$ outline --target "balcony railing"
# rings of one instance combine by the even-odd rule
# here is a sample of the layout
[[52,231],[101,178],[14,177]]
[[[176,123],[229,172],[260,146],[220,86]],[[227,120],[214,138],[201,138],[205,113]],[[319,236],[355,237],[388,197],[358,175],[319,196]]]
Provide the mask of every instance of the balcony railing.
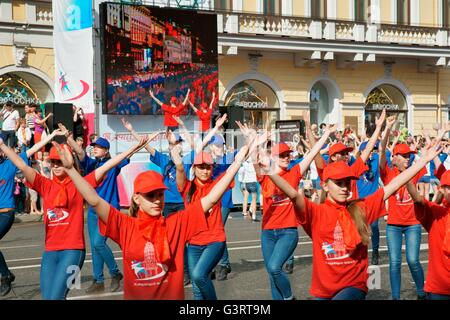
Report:
[[321,20],[301,17],[267,16],[255,14],[241,13],[218,13],[218,29],[219,33],[243,34],[258,34],[332,40],[379,43],[405,44],[427,46],[440,46],[442,47],[450,45],[449,33],[447,29],[413,26],[392,25],[380,24],[366,24],[359,22],[331,20]]
[[41,24],[53,24],[53,20],[52,5],[51,3],[39,2],[35,2],[36,6],[36,23]]

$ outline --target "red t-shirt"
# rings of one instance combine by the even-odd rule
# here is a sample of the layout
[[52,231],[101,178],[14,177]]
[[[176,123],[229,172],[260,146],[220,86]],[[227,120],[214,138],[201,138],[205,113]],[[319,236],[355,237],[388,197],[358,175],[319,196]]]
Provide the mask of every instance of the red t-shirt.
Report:
[[442,164],[436,169],[435,170],[435,174],[436,178],[440,180],[442,176],[446,171],[446,169],[444,165]]
[[162,104],[162,109],[164,112],[164,126],[178,126],[178,125],[177,121],[173,118],[174,114],[175,116],[179,116],[184,108],[184,104],[180,104],[176,107],[175,108],[170,105],[166,104]]
[[[414,203],[406,187],[402,186],[396,193],[389,197],[388,202],[388,206],[387,210],[388,214],[388,219],[386,223],[396,225],[403,225],[405,226],[418,224],[420,223],[416,218],[414,211]],[[384,184],[385,185],[389,184],[394,178],[400,174],[400,172],[395,166],[392,170],[387,164],[384,169],[380,169],[380,176]],[[411,180],[415,185],[417,182],[424,173],[424,170],[422,170]]]
[[[343,238],[342,229],[339,223],[337,214],[338,210],[346,210],[344,206],[328,201],[319,205],[312,202],[305,197],[305,207],[302,213],[296,209],[296,213],[303,226],[312,232],[311,237],[313,241],[313,263],[312,282],[310,292],[312,296],[323,298],[331,298],[344,288],[352,286],[367,292],[368,266],[368,255],[367,246],[361,244],[351,253],[347,252]],[[384,189],[382,188],[373,194],[361,200],[360,205],[364,210],[366,214],[366,218],[369,225],[383,215],[384,198]]]
[[[61,189],[60,185],[53,181],[39,174],[36,174],[33,184],[27,184],[33,189],[39,193],[43,198],[45,233],[45,251],[70,250],[85,250],[84,231],[84,210],[83,206],[84,200],[76,188],[72,181],[66,187],[68,198],[68,208],[53,208],[53,200]],[[96,187],[98,183],[95,178],[95,172],[84,177],[90,184]]]
[[119,244],[123,252],[124,286],[124,298],[138,300],[184,300],[183,280],[184,276],[184,251],[186,242],[195,234],[207,228],[201,201],[199,200],[187,206],[185,210],[173,214],[166,218],[166,227],[168,240],[172,258],[169,266],[163,265],[156,260],[153,244],[145,239],[138,226],[137,219],[124,214],[111,206],[109,213],[107,225],[99,218],[100,233]]
[[[355,161],[350,167],[352,171],[352,174],[358,177],[359,177],[363,174],[368,170],[369,170],[368,166],[362,161],[361,157],[358,157]],[[351,183],[351,189],[348,200],[355,200],[359,198],[357,184],[357,180],[352,180]],[[317,168],[317,171],[320,179],[323,183],[323,172],[327,164],[325,162],[324,168],[322,169]]]
[[[197,234],[190,239],[188,243],[195,245],[207,245],[213,242],[226,242],[226,236],[222,219],[221,206],[222,208],[222,200],[220,199],[205,215],[208,228],[204,231]],[[190,202],[196,201],[207,195],[218,181],[224,176],[225,172],[213,181],[202,186],[194,179],[194,181],[187,181],[181,190],[179,190],[183,198],[186,206],[186,196],[191,187],[192,183],[196,183],[196,189]],[[234,181],[230,184],[229,188],[233,188],[234,184]]]
[[[261,185],[263,200],[263,209],[262,230],[297,227],[299,223],[297,220],[294,210],[294,205],[287,195],[278,188],[267,175],[263,175],[258,179]],[[293,188],[297,190],[302,176],[299,165],[296,165],[289,170],[284,170],[279,173],[279,176],[286,180]]]
[[201,121],[201,131],[204,132],[210,129],[210,125],[211,119],[212,109],[209,109],[209,107],[207,112],[203,112],[202,110],[198,109],[196,113],[198,117]]
[[420,204],[416,203],[414,206],[417,219],[418,219],[429,234],[428,247],[429,245],[429,257],[428,272],[425,284],[425,291],[436,294],[446,295],[450,295],[450,257],[446,255],[443,249],[443,244],[446,231],[446,220],[449,219],[450,208],[442,206],[424,199],[424,203]]

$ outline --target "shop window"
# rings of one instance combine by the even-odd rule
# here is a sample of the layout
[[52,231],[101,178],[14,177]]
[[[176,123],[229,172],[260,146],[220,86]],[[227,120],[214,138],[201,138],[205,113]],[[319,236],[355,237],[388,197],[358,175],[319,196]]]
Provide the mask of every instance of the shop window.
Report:
[[369,21],[369,17],[370,11],[369,13],[370,4],[371,6],[370,0],[354,0],[355,20],[355,21],[360,22],[367,22]]
[[275,128],[275,123],[279,118],[279,101],[274,91],[269,86],[262,82],[257,80],[246,80],[239,83],[232,88],[227,95],[224,102],[224,106],[231,106],[242,107],[244,110],[244,121],[249,124],[254,125],[259,128],[266,127],[268,124],[271,128]]
[[442,26],[448,28],[450,28],[450,0],[442,0]]
[[263,3],[263,14],[265,15],[269,15],[273,16],[276,15],[281,15],[282,11],[281,9],[282,7],[282,1],[280,0],[264,0]]
[[214,9],[217,10],[228,11],[232,11],[233,6],[232,5],[233,0],[215,0],[214,3]]

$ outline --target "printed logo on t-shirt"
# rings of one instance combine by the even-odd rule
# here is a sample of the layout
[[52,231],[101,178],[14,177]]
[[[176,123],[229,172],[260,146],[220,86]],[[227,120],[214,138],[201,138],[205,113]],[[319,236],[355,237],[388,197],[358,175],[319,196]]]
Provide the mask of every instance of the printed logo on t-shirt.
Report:
[[285,205],[285,204],[290,202],[290,199],[284,194],[274,194],[271,196],[272,200],[272,206],[276,206]]
[[69,213],[63,209],[61,208],[55,208],[53,209],[47,209],[47,217],[50,223],[54,223],[59,222],[66,219],[69,215]]
[[333,235],[334,242],[330,244],[326,241],[322,243],[322,249],[324,253],[326,260],[339,260],[347,258],[350,256],[347,252],[344,241],[342,228],[337,220]]
[[136,277],[136,281],[145,281],[158,279],[162,277],[167,273],[168,267],[158,261],[154,246],[151,242],[147,242],[144,249],[144,261],[133,260],[131,263],[131,267],[134,272]]
[[398,206],[399,205],[409,205],[413,202],[412,198],[409,193],[410,192],[404,191],[403,194],[400,194],[400,192],[397,192],[395,195],[396,201]]
[[0,187],[1,187],[6,184],[6,180],[5,179],[1,179],[0,182]]

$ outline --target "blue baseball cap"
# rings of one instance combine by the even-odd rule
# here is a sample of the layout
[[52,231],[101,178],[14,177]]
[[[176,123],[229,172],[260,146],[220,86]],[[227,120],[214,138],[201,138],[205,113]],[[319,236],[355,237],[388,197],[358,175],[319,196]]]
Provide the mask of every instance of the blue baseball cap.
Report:
[[219,146],[223,146],[221,145],[225,144],[224,138],[220,135],[217,134],[213,136],[210,141],[209,144],[213,144]]
[[[366,149],[368,142],[369,141],[366,141],[362,142],[359,148],[359,150],[360,152]],[[377,140],[374,146],[374,149],[378,149],[379,148],[379,144],[380,142],[381,141]]]
[[110,148],[110,144],[108,140],[104,138],[100,137],[98,137],[92,144],[91,142],[91,146],[93,146],[97,145],[98,146],[109,150]]

